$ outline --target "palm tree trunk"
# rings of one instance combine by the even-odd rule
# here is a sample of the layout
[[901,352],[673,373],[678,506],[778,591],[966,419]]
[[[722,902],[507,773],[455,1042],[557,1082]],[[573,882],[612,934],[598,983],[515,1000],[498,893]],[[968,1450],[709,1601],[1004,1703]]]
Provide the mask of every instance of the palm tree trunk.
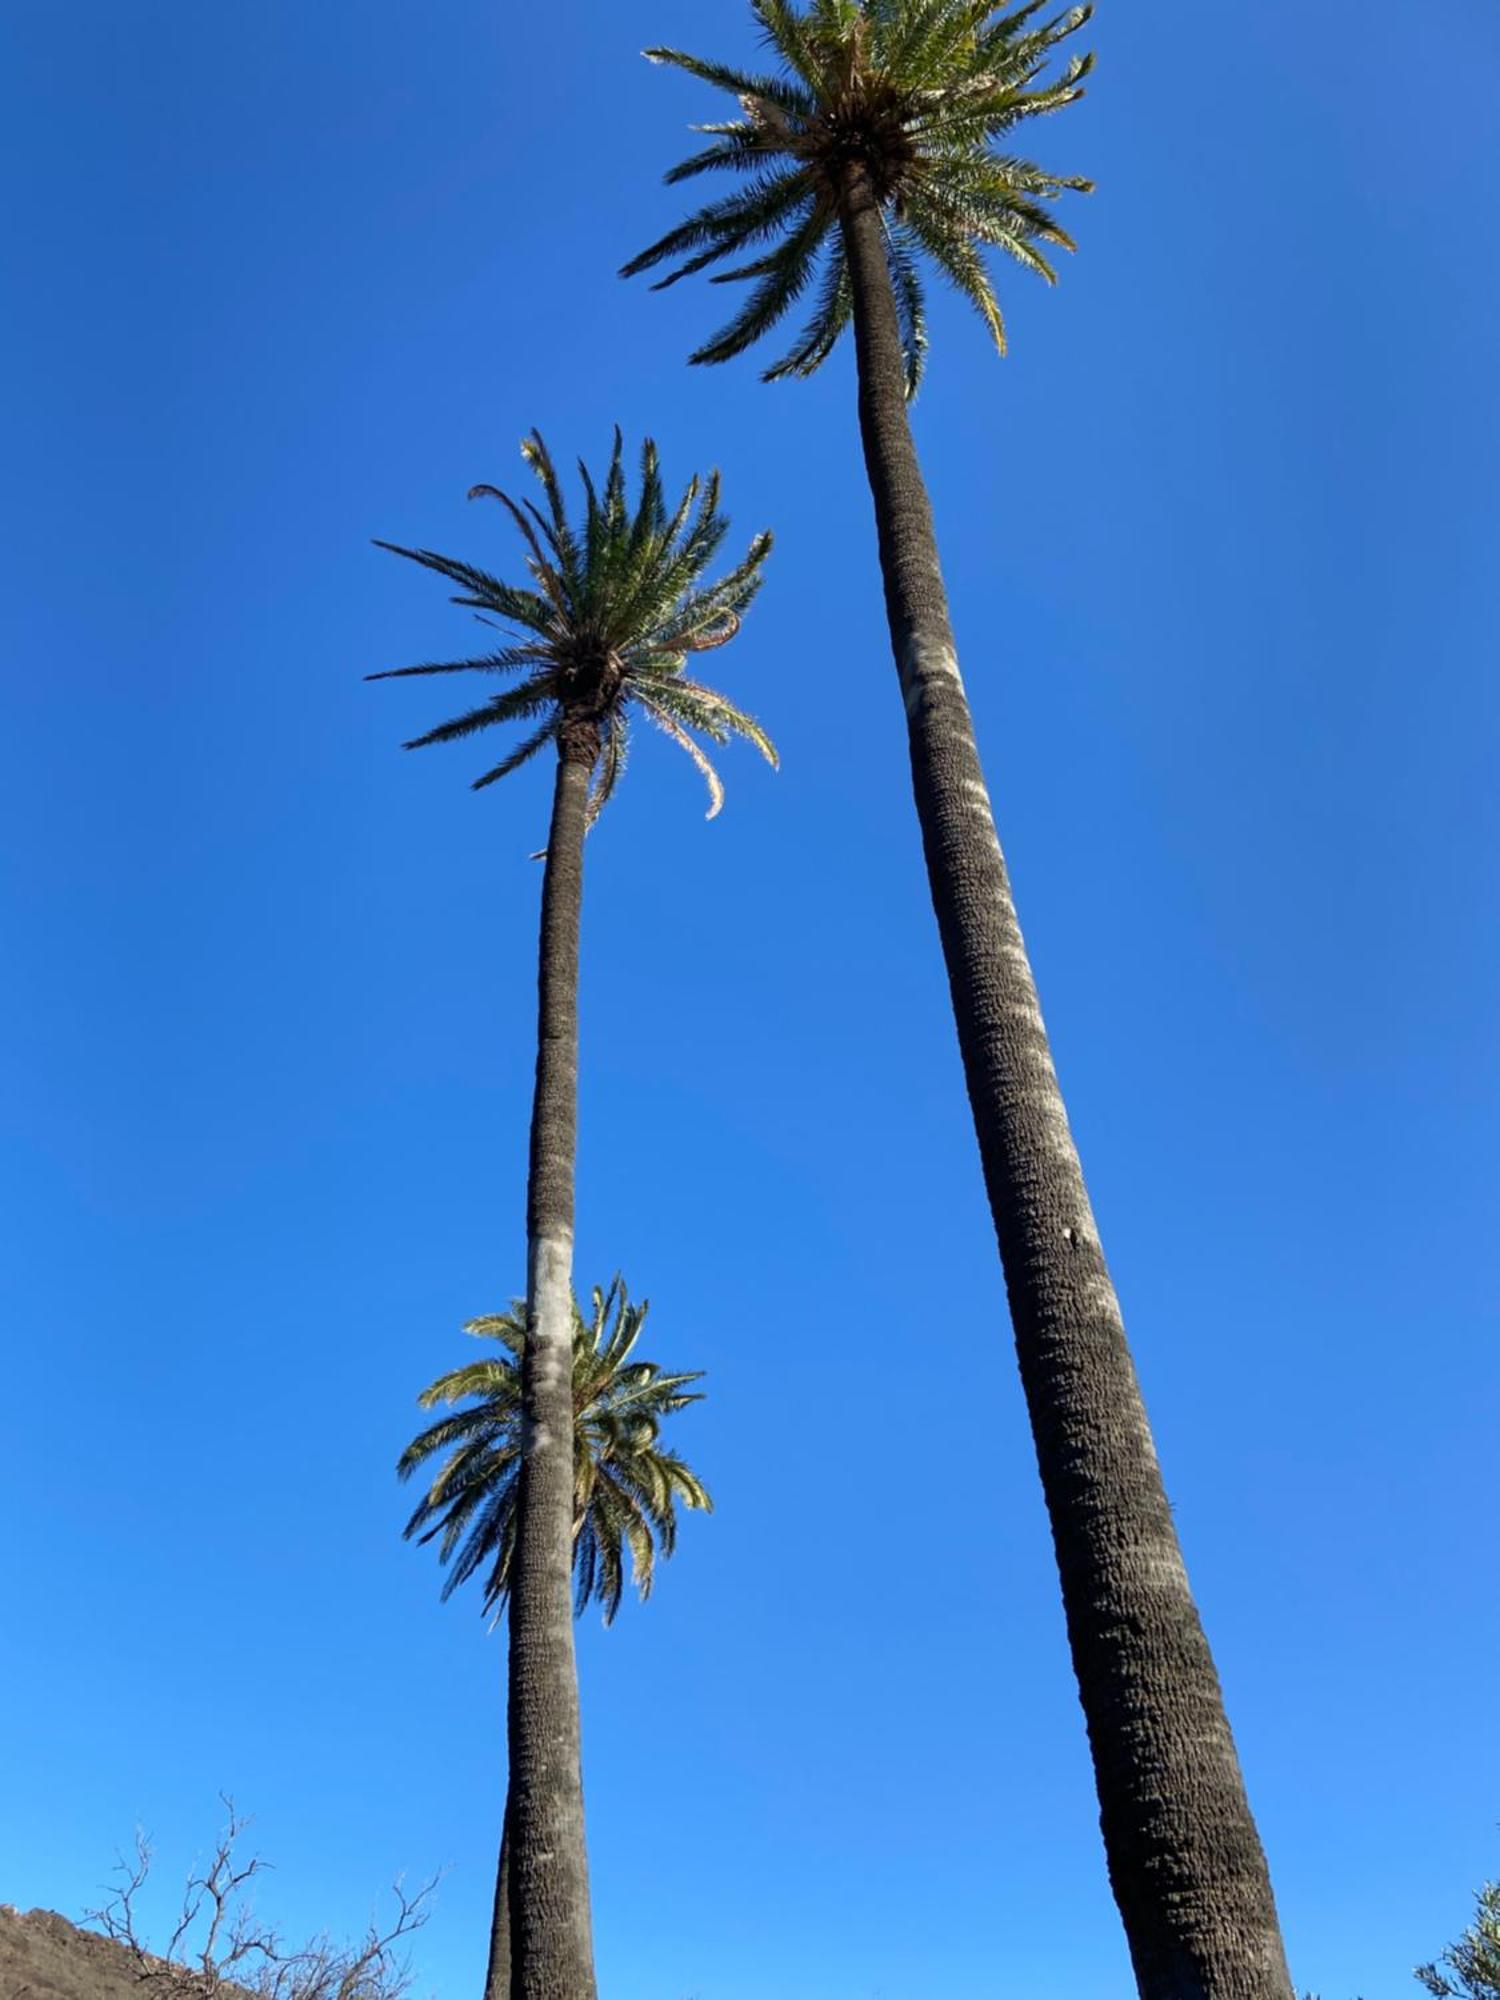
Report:
[[509,1815],[507,1811],[503,1826],[497,1871],[489,1951],[483,2000],[510,2000],[511,1972],[509,1896]]
[[600,744],[594,724],[574,720],[562,734],[542,893],[537,1062],[529,1161],[527,1335],[522,1362],[523,1449],[509,1622],[507,1855],[513,2000],[595,2000],[581,1773],[580,1730],[571,1590],[573,1508],[572,1287],[578,1050],[577,1005],[584,840],[589,782]]
[[1088,1728],[1108,1863],[1142,2000],[1288,2000],[1292,1990],[1265,1860],[1248,1802],[1212,1659],[1192,1597],[1123,1326],[1070,1131],[1009,886],[958,666],[929,504],[907,417],[902,349],[878,203],[862,169],[847,177],[841,220],[852,279],[862,441],[874,502],[891,637],[907,716],[915,796],[982,1165],[1003,1263],[1021,1371],[1056,1551],[1072,1657]]

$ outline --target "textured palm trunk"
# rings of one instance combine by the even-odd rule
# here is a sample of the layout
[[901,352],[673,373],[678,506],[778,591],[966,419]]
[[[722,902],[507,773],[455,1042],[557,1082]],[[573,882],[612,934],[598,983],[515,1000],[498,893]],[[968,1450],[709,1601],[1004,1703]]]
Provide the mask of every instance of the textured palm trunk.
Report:
[[573,1500],[572,1285],[578,1058],[577,1004],[583,860],[588,787],[599,746],[595,727],[574,722],[562,734],[542,893],[538,1049],[529,1163],[527,1335],[522,1364],[523,1454],[509,1611],[507,1860],[512,2000],[595,2000],[581,1773],[580,1729],[571,1592]]
[[864,173],[854,168],[845,185],[842,224],[853,286],[862,442],[874,501],[891,636],[908,723],[914,790],[983,1170],[1003,1263],[1021,1371],[1056,1551],[1072,1657],[1088,1728],[1109,1869],[1143,2000],[1289,2000],[1292,1991],[1269,1878],[1208,1647],[1192,1597],[1123,1326],[1070,1131],[997,837],[956,656],[929,504],[908,421],[898,320],[885,256],[882,215]]
[[510,2000],[511,1970],[509,1900],[509,1837],[507,1812],[503,1828],[497,1871],[489,1951],[483,2000]]

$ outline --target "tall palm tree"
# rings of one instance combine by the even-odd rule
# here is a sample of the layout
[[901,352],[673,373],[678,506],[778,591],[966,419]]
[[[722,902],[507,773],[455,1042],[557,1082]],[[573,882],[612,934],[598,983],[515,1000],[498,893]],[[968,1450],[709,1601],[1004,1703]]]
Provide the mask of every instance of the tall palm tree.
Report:
[[1089,187],[1006,151],[1017,127],[1076,101],[1091,58],[1055,59],[1092,12],[1080,5],[1045,19],[1038,1],[938,0],[750,0],[774,67],[761,75],[664,47],[647,53],[733,95],[735,114],[701,128],[710,142],[666,176],[673,183],[716,172],[739,177],[736,191],[702,208],[625,267],[626,275],[666,265],[665,286],[697,271],[750,287],[739,312],[692,359],[725,362],[770,333],[798,301],[811,298],[810,318],[766,377],[812,374],[853,326],[860,425],[927,866],[1057,1557],[1072,1653],[1092,1749],[1109,1867],[1142,1994],[1153,2000],[1285,2000],[1291,1989],[1270,1883],[1212,1661],[1189,1586],[1121,1319],[1063,1104],[1002,857],[958,665],[930,509],[907,413],[924,361],[923,265],[932,265],[977,307],[997,348],[1006,336],[983,255],[993,248],[1051,282],[1050,248],[1072,246],[1053,209],[1059,195]]
[[[575,1614],[597,1599],[611,1624],[622,1600],[627,1562],[642,1600],[652,1591],[657,1550],[669,1557],[676,1545],[676,1503],[711,1511],[709,1491],[679,1456],[660,1447],[663,1420],[702,1397],[690,1388],[702,1372],[665,1374],[653,1363],[631,1359],[647,1315],[648,1303],[632,1304],[618,1275],[607,1290],[593,1289],[591,1318],[573,1301],[572,1405],[574,1430],[573,1555]],[[517,1299],[509,1312],[474,1320],[464,1330],[505,1350],[444,1374],[421,1394],[422,1407],[463,1406],[426,1429],[403,1451],[396,1470],[403,1480],[440,1453],[448,1454],[403,1532],[425,1543],[438,1537],[438,1558],[448,1569],[442,1596],[482,1572],[484,1609],[498,1620],[510,1595],[522,1446],[522,1370],[526,1341],[526,1302]],[[502,1833],[484,2000],[508,2000],[511,1978],[508,1835]]]
[[541,899],[537,1057],[528,1167],[526,1341],[522,1362],[523,1438],[510,1587],[508,1713],[513,2000],[592,2000],[594,1991],[571,1598],[573,1494],[570,1381],[578,1046],[577,1001],[585,835],[624,771],[631,717],[642,713],[692,757],[709,785],[711,818],[720,807],[723,787],[693,732],[717,743],[742,735],[775,764],[771,740],[750,716],[686,671],[689,657],[729,643],[758,587],[771,538],[757,536],[742,563],[714,582],[706,575],[728,532],[717,473],[691,482],[674,510],[667,505],[655,446],[644,443],[637,499],[629,498],[619,432],[602,488],[581,468],[586,503],[581,521],[570,523],[553,462],[536,432],[521,447],[546,504],[522,503],[487,485],[471,490],[503,505],[523,538],[531,584],[515,587],[468,563],[425,550],[380,543],[458,585],[452,601],[501,626],[502,644],[480,656],[408,667],[372,679],[460,672],[499,676],[513,684],[406,747],[462,740],[495,726],[527,722],[531,733],[474,783],[486,788],[550,746],[557,760]]

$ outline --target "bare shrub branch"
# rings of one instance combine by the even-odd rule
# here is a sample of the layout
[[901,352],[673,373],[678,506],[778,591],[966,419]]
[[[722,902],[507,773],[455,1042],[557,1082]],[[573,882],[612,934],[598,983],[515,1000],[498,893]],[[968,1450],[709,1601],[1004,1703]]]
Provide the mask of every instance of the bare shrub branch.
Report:
[[373,1920],[357,1943],[336,1945],[324,1934],[293,1948],[255,1914],[251,1884],[269,1865],[256,1855],[241,1861],[238,1851],[249,1823],[225,1797],[226,1822],[209,1859],[189,1873],[174,1926],[163,1953],[153,1952],[143,1933],[139,1908],[153,1862],[150,1842],[138,1832],[132,1857],[118,1862],[119,1885],[102,1908],[86,1912],[86,1920],[130,1953],[142,1992],[156,2000],[402,2000],[411,1990],[412,1977],[405,1942],[429,1920],[436,1876],[411,1893],[399,1879],[393,1886],[394,1909],[385,1921]]

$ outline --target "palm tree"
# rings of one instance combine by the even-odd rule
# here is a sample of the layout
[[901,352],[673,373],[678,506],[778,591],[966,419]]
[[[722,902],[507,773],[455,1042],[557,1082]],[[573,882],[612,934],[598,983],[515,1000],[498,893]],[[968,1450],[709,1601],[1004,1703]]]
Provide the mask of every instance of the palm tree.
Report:
[[502,644],[480,656],[403,668],[370,679],[466,672],[498,676],[514,684],[406,746],[451,742],[516,721],[533,725],[520,744],[474,781],[476,790],[491,785],[551,745],[557,760],[541,899],[537,1057],[528,1167],[526,1341],[521,1367],[523,1442],[509,1587],[508,1746],[514,2000],[591,2000],[595,1991],[582,1797],[576,1669],[570,1608],[573,1501],[570,1376],[578,1044],[577,1001],[584,837],[624,771],[631,717],[642,713],[691,756],[709,784],[711,818],[722,801],[722,785],[694,733],[718,743],[742,735],[775,764],[775,750],[757,722],[687,671],[688,658],[732,641],[759,585],[771,538],[758,535],[741,563],[714,583],[704,579],[728,532],[717,474],[691,482],[674,510],[667,505],[654,444],[643,446],[638,497],[629,501],[619,432],[602,489],[581,467],[586,505],[580,523],[570,524],[555,469],[539,433],[522,444],[523,456],[542,486],[545,506],[522,505],[491,486],[471,490],[504,506],[524,539],[530,586],[512,586],[473,565],[426,550],[380,543],[457,585],[454,602],[501,626]]
[[[618,1275],[607,1290],[593,1289],[591,1319],[573,1302],[572,1400],[574,1417],[573,1557],[575,1615],[596,1599],[609,1625],[622,1600],[627,1559],[638,1593],[645,1600],[653,1587],[656,1553],[669,1557],[676,1545],[676,1502],[711,1512],[709,1491],[680,1457],[659,1446],[663,1420],[703,1397],[689,1388],[702,1372],[664,1374],[654,1363],[631,1360],[647,1315],[649,1303],[632,1304]],[[443,1599],[473,1575],[484,1573],[484,1611],[497,1621],[510,1595],[522,1446],[522,1366],[526,1343],[526,1302],[515,1300],[509,1312],[471,1321],[464,1330],[505,1350],[441,1375],[419,1398],[422,1408],[465,1406],[427,1428],[403,1451],[396,1470],[403,1480],[441,1452],[448,1455],[406,1524],[405,1534],[425,1543],[437,1538],[439,1559],[448,1568]],[[484,2000],[508,2000],[511,1977],[507,1834],[502,1834]]]
[[929,505],[907,413],[924,358],[923,265],[931,265],[976,306],[1000,349],[1005,328],[983,255],[994,248],[1051,282],[1050,247],[1073,247],[1053,210],[1057,197],[1089,186],[1004,151],[1018,127],[1078,99],[1090,57],[1055,58],[1091,15],[1083,5],[1044,19],[1039,5],[955,0],[750,0],[775,67],[760,75],[663,47],[647,53],[733,95],[735,114],[701,128],[710,142],[666,176],[673,183],[715,172],[739,177],[736,191],[700,209],[626,266],[626,275],[666,265],[663,286],[700,271],[750,287],[739,312],[691,358],[721,363],[761,340],[804,298],[811,317],[766,377],[812,374],[853,325],[860,424],[926,861],[1061,1578],[1072,1656],[1090,1736],[1109,1868],[1142,1995],[1154,2000],[1287,2000],[1291,1990],[1270,1883],[1210,1654],[1192,1597],[1123,1326],[1065,1112],[1002,857],[958,664]]

